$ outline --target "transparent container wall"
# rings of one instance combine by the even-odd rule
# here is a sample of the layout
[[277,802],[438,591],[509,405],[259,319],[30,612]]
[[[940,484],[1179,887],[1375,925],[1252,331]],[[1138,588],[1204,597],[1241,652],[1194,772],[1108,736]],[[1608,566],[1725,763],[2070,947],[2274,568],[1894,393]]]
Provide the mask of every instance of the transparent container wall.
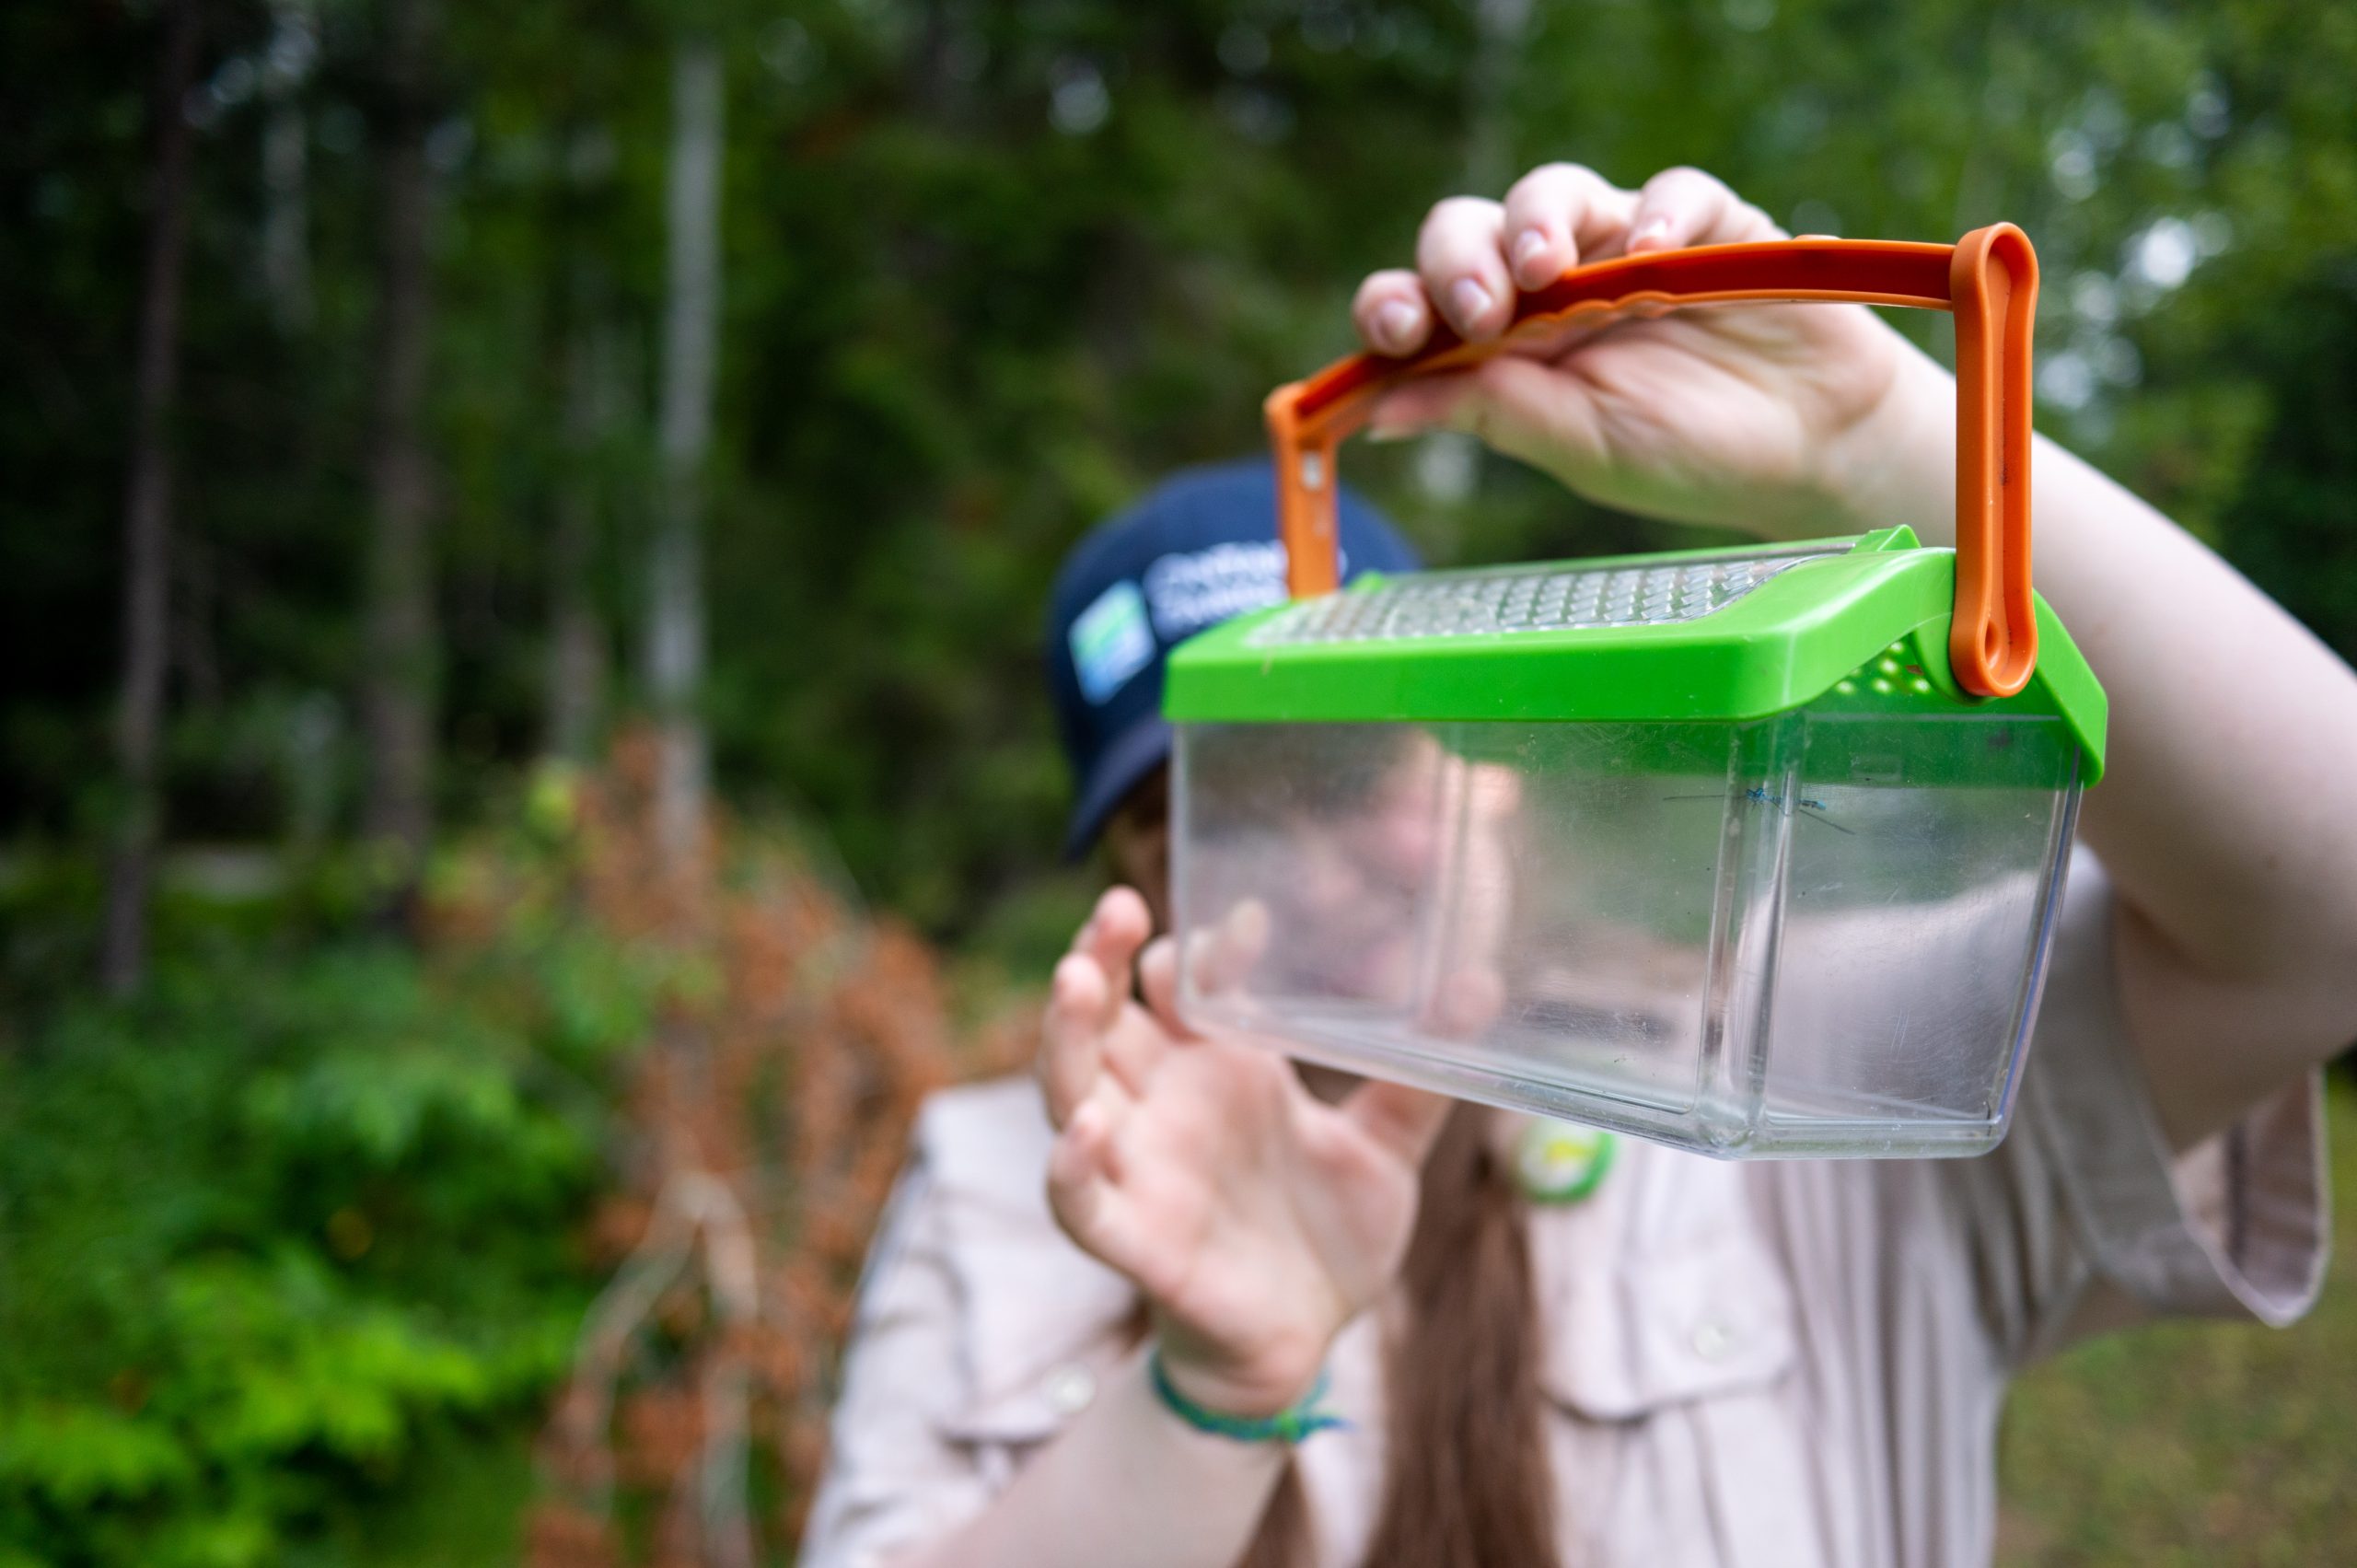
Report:
[[1174,918],[1184,937],[1180,1005],[1197,1026],[1247,1031],[1311,1060],[1729,1156],[1969,1154],[2001,1138],[2042,973],[2077,795],[2075,744],[2059,720],[1962,714],[1896,715],[1805,710],[1749,724],[1233,725],[1181,726],[1175,769]]

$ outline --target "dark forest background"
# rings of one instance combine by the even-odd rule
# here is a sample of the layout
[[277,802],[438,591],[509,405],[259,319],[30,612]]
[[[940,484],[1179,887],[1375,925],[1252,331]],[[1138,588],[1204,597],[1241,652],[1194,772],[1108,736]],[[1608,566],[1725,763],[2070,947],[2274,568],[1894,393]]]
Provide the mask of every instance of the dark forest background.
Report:
[[[377,775],[370,703],[418,704],[424,819],[464,827],[548,750],[589,753],[615,715],[649,709],[650,560],[668,506],[701,533],[708,664],[688,698],[728,797],[784,803],[823,823],[863,888],[944,937],[962,935],[1049,854],[1063,791],[1036,689],[1036,632],[1048,574],[1080,530],[1173,464],[1257,450],[1259,394],[1347,346],[1347,289],[1364,270],[1400,258],[1428,202],[1567,157],[1629,184],[1676,161],[1713,169],[1794,229],[1940,239],[2002,216],[2032,232],[2045,265],[2040,419],[2213,542],[2344,652],[2357,650],[2349,383],[2357,315],[2357,22],[2338,7],[1594,3],[1024,5],[880,0],[800,6],[207,1],[178,113],[188,143],[176,388],[155,424],[172,467],[158,784],[169,840],[257,844],[359,832]],[[0,28],[0,292],[12,323],[0,354],[2,834],[26,847],[99,843],[124,810],[110,726],[123,679],[124,525],[158,137],[152,102],[175,11],[154,4],[15,7]],[[1596,515],[1492,459],[1440,447],[1353,456],[1353,469],[1443,561],[1570,553],[1661,531]],[[699,50],[718,118],[708,426],[684,509],[668,499],[665,427],[669,319],[682,287],[667,226],[682,52]],[[420,539],[412,559],[380,560],[388,510]]]

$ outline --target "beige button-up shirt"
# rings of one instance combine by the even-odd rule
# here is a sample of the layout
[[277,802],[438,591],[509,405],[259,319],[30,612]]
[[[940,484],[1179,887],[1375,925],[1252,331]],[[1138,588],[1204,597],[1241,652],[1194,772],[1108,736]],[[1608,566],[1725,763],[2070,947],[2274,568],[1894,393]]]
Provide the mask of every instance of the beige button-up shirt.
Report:
[[[2084,1334],[2165,1313],[2291,1321],[2314,1300],[2326,1252],[2320,1090],[2313,1074],[2201,1147],[2172,1160],[2159,1134],[2120,1019],[2110,957],[2111,895],[2099,864],[2076,856],[2045,1002],[2009,1138],[1978,1160],[1723,1163],[1631,1142],[1592,1199],[1529,1211],[1534,1281],[1546,1333],[1541,1378],[1564,1568],[1963,1568],[1991,1561],[1996,1516],[1994,1442],[2001,1402],[2014,1370]],[[805,1540],[804,1568],[860,1568],[947,1530],[989,1502],[1032,1451],[1054,1439],[1124,1356],[1134,1294],[1057,1230],[1043,1196],[1051,1130],[1030,1081],[1004,1080],[938,1095],[920,1119],[915,1156],[870,1258],[823,1485]],[[1359,1562],[1377,1513],[1385,1455],[1379,1313],[1348,1327],[1331,1351],[1329,1404],[1352,1423],[1297,1449],[1322,1564]]]

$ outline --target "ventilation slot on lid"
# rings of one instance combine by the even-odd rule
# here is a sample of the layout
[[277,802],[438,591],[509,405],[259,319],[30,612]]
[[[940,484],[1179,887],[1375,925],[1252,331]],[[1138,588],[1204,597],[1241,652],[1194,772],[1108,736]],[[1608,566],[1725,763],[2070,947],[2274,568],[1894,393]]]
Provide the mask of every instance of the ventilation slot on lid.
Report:
[[1248,638],[1250,646],[1459,636],[1675,623],[1692,621],[1720,610],[1791,566],[1840,552],[1815,550],[1618,568],[1470,571],[1422,575],[1362,591],[1330,594],[1296,602]]

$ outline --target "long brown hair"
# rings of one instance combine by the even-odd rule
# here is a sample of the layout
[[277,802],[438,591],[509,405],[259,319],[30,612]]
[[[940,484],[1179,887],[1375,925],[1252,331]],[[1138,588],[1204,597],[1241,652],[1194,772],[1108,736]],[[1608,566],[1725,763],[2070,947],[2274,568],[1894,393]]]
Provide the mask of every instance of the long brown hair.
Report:
[[[1453,1110],[1424,1167],[1417,1223],[1401,1272],[1406,1319],[1386,1353],[1388,1405],[1387,1471],[1381,1510],[1365,1561],[1371,1568],[1546,1568],[1555,1562],[1552,1497],[1537,1377],[1538,1327],[1520,1201],[1511,1174],[1489,1146],[1481,1108],[1462,1104]],[[1238,1568],[1306,1568],[1311,1542],[1306,1497],[1290,1464]]]

